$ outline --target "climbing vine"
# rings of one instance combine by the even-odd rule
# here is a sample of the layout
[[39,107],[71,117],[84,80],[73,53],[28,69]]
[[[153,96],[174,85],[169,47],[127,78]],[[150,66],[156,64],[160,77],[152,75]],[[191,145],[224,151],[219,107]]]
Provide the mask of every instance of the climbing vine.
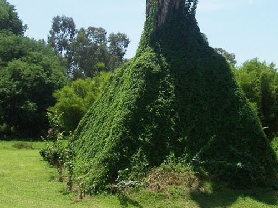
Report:
[[[90,193],[105,189],[110,184],[116,183],[119,172],[125,171],[126,176],[130,179],[139,179],[154,167],[160,166],[170,154],[183,159],[184,163],[198,170],[206,171],[213,180],[224,181],[231,185],[236,182],[238,186],[247,187],[273,184],[276,179],[277,167],[276,157],[265,136],[258,118],[245,97],[236,83],[232,72],[224,58],[216,53],[208,44],[201,33],[195,18],[195,12],[198,1],[182,1],[170,0],[166,1],[148,0],[145,26],[137,52],[134,58],[119,68],[112,77],[99,100],[95,102],[88,112],[83,118],[74,134],[73,141],[73,151],[75,156],[73,161],[75,181],[82,182],[82,189]],[[158,24],[158,16],[162,9],[160,4],[168,2],[167,11],[162,24]]]

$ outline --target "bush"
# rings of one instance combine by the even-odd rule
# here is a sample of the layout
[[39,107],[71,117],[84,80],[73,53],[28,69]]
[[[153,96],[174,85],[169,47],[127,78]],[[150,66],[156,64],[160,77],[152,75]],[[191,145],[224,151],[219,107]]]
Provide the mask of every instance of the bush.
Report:
[[74,81],[69,85],[62,88],[54,92],[54,96],[57,100],[56,104],[52,107],[49,108],[49,110],[54,112],[63,113],[61,119],[63,123],[63,127],[66,132],[74,131],[78,124],[81,119],[90,107],[101,95],[104,88],[110,77],[111,72],[101,72],[93,78],[79,79]]
[[46,140],[43,136],[42,138],[46,143],[46,147],[41,150],[40,149],[40,154],[44,160],[48,162],[51,166],[57,168],[59,175],[59,181],[63,181],[63,169],[64,169],[69,156],[69,151],[67,147],[68,146],[67,142],[64,138],[63,132],[59,131],[61,127],[60,119],[62,115],[63,114],[59,114],[55,113],[54,114],[48,113],[49,123],[51,124],[51,128],[48,131],[48,135]]

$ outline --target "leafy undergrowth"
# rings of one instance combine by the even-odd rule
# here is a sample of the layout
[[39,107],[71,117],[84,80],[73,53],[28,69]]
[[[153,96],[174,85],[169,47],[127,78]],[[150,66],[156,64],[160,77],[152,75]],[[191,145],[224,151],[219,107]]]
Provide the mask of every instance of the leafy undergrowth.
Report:
[[[55,208],[72,207],[116,208],[127,207],[163,207],[195,207],[253,207],[277,207],[278,203],[278,191],[257,189],[249,191],[232,190],[227,188],[220,184],[216,185],[200,181],[191,171],[186,173],[174,170],[166,166],[155,169],[148,175],[140,187],[136,188],[128,188],[121,192],[114,194],[103,194],[95,196],[91,196],[81,200],[75,195],[66,191],[66,185],[57,181],[59,177],[56,169],[49,167],[46,162],[42,160],[38,151],[46,145],[42,142],[26,142],[22,143],[15,141],[4,142],[0,140],[0,150],[1,154],[0,161],[0,207],[4,208],[51,207]],[[25,148],[17,148],[22,146]]]

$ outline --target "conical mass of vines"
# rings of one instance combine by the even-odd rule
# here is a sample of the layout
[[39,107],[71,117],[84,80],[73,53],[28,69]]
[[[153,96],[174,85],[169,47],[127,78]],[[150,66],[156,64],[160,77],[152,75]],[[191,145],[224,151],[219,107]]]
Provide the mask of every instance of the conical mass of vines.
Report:
[[73,152],[74,178],[87,190],[103,189],[107,184],[116,182],[120,170],[127,170],[130,177],[136,178],[140,173],[144,174],[153,167],[158,167],[170,154],[181,158],[192,167],[207,172],[212,179],[224,181],[231,184],[247,187],[273,184],[275,180],[277,164],[276,157],[262,129],[260,122],[237,84],[227,62],[210,47],[200,31],[195,16],[197,0],[146,0],[146,19],[144,29],[137,52],[134,58],[116,70],[102,96],[90,109],[80,123],[74,134],[72,145]]

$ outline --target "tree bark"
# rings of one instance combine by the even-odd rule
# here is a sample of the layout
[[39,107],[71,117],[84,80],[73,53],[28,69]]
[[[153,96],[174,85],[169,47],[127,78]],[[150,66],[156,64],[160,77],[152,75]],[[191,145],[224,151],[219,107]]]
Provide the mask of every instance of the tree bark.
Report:
[[[175,10],[179,9],[181,1],[181,0],[146,0],[146,10],[147,16],[151,16],[154,10],[155,3],[157,2],[157,9],[156,20],[157,20],[156,24],[158,27],[162,25],[165,21],[168,13],[169,12],[169,8],[173,8]],[[183,2],[186,0],[182,0],[183,1]]]

